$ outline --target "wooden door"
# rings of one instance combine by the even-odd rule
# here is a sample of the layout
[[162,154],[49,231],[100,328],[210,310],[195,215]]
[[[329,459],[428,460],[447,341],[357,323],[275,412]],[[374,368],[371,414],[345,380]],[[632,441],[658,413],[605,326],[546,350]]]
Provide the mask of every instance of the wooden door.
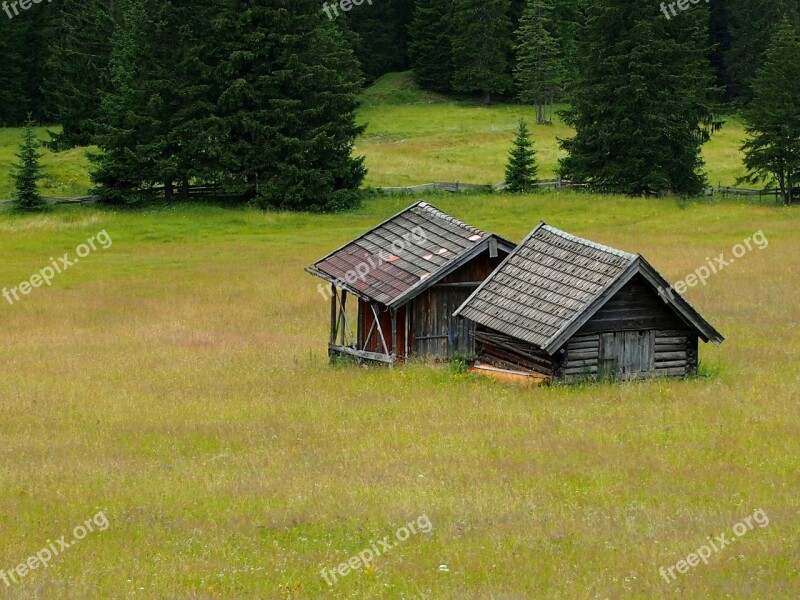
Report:
[[604,376],[627,378],[635,377],[639,374],[654,371],[655,338],[653,330],[634,331],[605,332],[600,334],[599,369],[599,375]]

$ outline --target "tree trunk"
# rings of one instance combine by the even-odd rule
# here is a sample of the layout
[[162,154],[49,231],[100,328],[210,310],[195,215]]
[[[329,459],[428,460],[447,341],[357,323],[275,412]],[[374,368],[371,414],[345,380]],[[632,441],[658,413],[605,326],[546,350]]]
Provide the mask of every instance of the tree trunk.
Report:
[[788,205],[788,197],[786,187],[786,179],[784,174],[779,175],[779,187],[784,206],[785,205]]
[[184,201],[188,201],[189,197],[189,181],[187,177],[183,177],[181,181],[181,195]]
[[491,92],[489,91],[484,91],[483,94],[483,104],[486,105],[490,105],[491,103]]
[[174,189],[173,186],[173,182],[169,181],[170,182],[165,182],[165,198],[168,202],[173,200],[173,196]]

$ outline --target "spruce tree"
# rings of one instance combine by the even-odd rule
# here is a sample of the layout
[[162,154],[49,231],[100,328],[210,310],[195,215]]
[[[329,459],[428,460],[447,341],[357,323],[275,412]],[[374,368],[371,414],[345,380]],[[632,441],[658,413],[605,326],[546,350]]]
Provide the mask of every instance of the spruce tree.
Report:
[[[222,50],[208,25],[216,20],[219,9],[218,0],[171,0],[168,21],[173,24],[174,34],[170,56],[164,58],[171,81],[164,93],[170,108],[165,119],[168,133],[166,137],[165,156],[170,160],[168,174],[172,172],[184,200],[188,198],[189,183],[205,184],[217,182],[218,174],[219,139],[213,135],[217,104],[221,88],[215,74],[222,58]],[[165,181],[168,191],[170,184],[166,175]]]
[[[14,25],[20,28],[22,39],[22,46],[20,53],[22,60],[25,114],[32,113],[34,119],[39,122],[45,122],[51,108],[42,92],[42,88],[46,70],[46,63],[51,51],[51,47],[56,36],[55,25],[58,15],[57,10],[48,10],[49,6],[44,3],[33,5],[30,9],[14,18]],[[3,24],[4,30],[7,24]]]
[[420,87],[434,92],[445,93],[452,91],[451,82],[454,74],[450,33],[450,23],[453,0],[417,0],[416,6],[410,30],[411,41],[408,47],[415,81]]
[[92,144],[95,122],[99,116],[102,95],[109,91],[109,64],[111,56],[111,41],[115,25],[114,0],[62,0],[60,7],[60,17],[56,24],[56,33],[46,67],[46,74],[42,89],[51,109],[48,116],[63,127],[59,133],[51,132],[50,147],[56,150]]
[[[21,53],[24,49],[20,33],[19,22],[3,23],[3,34],[0,38],[0,55],[3,59],[3,67],[0,71],[0,126],[9,127],[19,125],[24,122],[26,104],[23,83],[23,61]],[[0,12],[0,17],[4,16]]]
[[752,96],[752,82],[763,63],[772,36],[784,17],[789,19],[796,27],[800,27],[800,4],[795,0],[727,0],[719,3],[724,7],[727,26],[724,54],[729,98],[741,102],[748,102]]
[[554,24],[552,18],[553,7],[552,0],[529,0],[525,8],[515,35],[516,42],[514,47],[517,58],[514,70],[514,77],[518,92],[518,98],[523,102],[536,105],[536,124],[544,124],[549,122],[546,116],[546,106],[552,104],[562,86],[565,71],[558,45],[554,33]]
[[33,116],[29,115],[25,127],[19,151],[16,155],[20,162],[13,165],[15,170],[12,174],[15,184],[15,194],[12,201],[14,210],[21,212],[41,212],[47,209],[47,205],[37,188],[37,184],[42,176],[39,161],[42,155],[37,151],[40,145],[35,135]]
[[744,163],[748,173],[740,180],[755,184],[766,181],[777,186],[786,205],[793,202],[793,189],[800,184],[800,37],[789,21],[785,19],[774,36],[766,55],[765,63],[753,82],[753,100],[744,114],[749,138],[741,148],[745,155]]
[[[120,13],[120,22],[114,35],[110,69],[111,91],[104,96],[96,129],[97,143],[102,152],[91,156],[95,168],[92,174],[96,193],[109,203],[128,203],[152,197],[151,189],[160,184],[164,186],[166,199],[171,201],[175,182],[187,178],[180,168],[186,165],[185,149],[180,143],[187,138],[174,133],[193,106],[187,99],[193,92],[186,91],[196,83],[187,77],[183,67],[185,29],[190,24],[178,19],[174,2],[157,0],[123,0]],[[192,132],[193,140],[203,140],[206,132],[199,129]]]
[[564,120],[576,130],[574,138],[559,142],[568,155],[561,162],[561,175],[574,181],[588,183],[594,190],[635,195],[646,195],[670,192],[682,195],[693,195],[702,191],[706,181],[699,149],[717,125],[713,120],[713,79],[707,55],[706,41],[708,12],[704,4],[695,5],[668,20],[656,5],[643,4],[637,0],[619,0],[613,3],[593,3],[588,6],[587,24],[580,35],[580,75],[574,90],[571,108],[563,113]]
[[485,104],[489,104],[493,95],[501,94],[509,89],[511,82],[508,72],[509,39],[510,37],[509,0],[454,0],[452,36],[452,53],[455,70],[452,80],[453,89],[467,94],[480,93]]
[[525,121],[520,121],[513,147],[509,154],[505,173],[506,189],[511,192],[528,192],[535,189],[536,178],[538,170],[535,157],[536,153]]
[[329,211],[353,207],[360,199],[359,189],[365,174],[362,158],[352,158],[355,139],[365,129],[354,122],[361,82],[357,61],[338,28],[321,14],[317,0],[256,0],[244,8],[237,2],[231,2],[222,30],[229,36],[219,71],[224,88],[219,99],[217,128],[221,170],[229,175],[228,181],[246,194],[255,196],[259,206],[292,210]]
[[[409,67],[408,46],[408,30],[414,8],[414,0],[375,0],[372,5],[365,3],[349,12],[346,19],[340,17],[338,21],[348,23],[357,40],[353,46],[366,80],[369,84],[384,73],[404,71]],[[327,0],[329,5],[334,0]]]

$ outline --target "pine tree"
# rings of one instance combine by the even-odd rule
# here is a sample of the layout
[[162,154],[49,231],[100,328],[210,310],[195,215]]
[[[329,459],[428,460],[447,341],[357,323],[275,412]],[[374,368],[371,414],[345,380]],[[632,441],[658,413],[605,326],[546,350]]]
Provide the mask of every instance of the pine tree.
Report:
[[152,151],[154,145],[164,142],[165,122],[160,118],[165,103],[153,84],[161,75],[154,47],[154,33],[160,25],[151,10],[156,8],[150,0],[123,0],[120,9],[120,21],[112,41],[113,47],[110,68],[111,91],[103,97],[100,116],[96,128],[96,139],[102,153],[90,155],[94,168],[91,177],[96,186],[94,192],[110,203],[122,204],[141,200],[159,180]]
[[562,86],[565,73],[564,65],[554,34],[554,25],[552,19],[553,6],[551,0],[529,0],[521,17],[518,29],[515,34],[516,42],[514,48],[517,58],[513,76],[518,89],[518,97],[523,103],[535,104],[537,113],[536,124],[545,124],[549,122],[546,116],[546,106],[552,104]]
[[509,0],[454,0],[452,36],[452,51],[455,70],[452,80],[453,90],[469,94],[481,92],[485,104],[490,104],[492,95],[501,94],[510,88],[509,66],[508,62],[510,33]]
[[355,139],[365,129],[354,122],[361,82],[357,62],[338,28],[320,16],[317,0],[256,0],[243,9],[239,2],[231,2],[223,29],[229,35],[219,72],[225,85],[219,99],[217,127],[221,169],[244,194],[255,195],[259,206],[292,210],[329,211],[352,207],[361,199],[359,189],[365,174],[362,158],[352,158]]
[[788,18],[796,27],[800,25],[800,4],[795,0],[727,0],[719,3],[724,7],[727,20],[727,47],[724,53],[725,63],[725,74],[728,79],[728,95],[731,99],[748,102],[752,96],[752,82],[758,71],[764,63],[766,52],[772,36],[784,17]]
[[505,173],[506,189],[511,192],[528,192],[535,189],[536,178],[538,170],[535,157],[536,153],[525,121],[520,121],[513,148],[510,152]]
[[36,185],[42,176],[39,161],[42,155],[37,151],[40,145],[35,136],[34,128],[35,124],[32,115],[29,115],[24,129],[22,142],[19,151],[16,155],[20,162],[15,164],[12,176],[15,182],[16,191],[12,201],[14,210],[21,212],[41,212],[46,210],[47,206]]
[[416,8],[410,30],[411,41],[409,45],[409,51],[414,77],[420,87],[434,92],[445,93],[452,91],[451,82],[454,74],[450,36],[450,23],[453,0],[417,0]]
[[[0,71],[0,126],[15,126],[24,123],[26,103],[24,99],[23,74],[23,60],[20,51],[24,49],[20,35],[19,22],[3,23],[3,34],[0,38],[0,55],[3,59],[3,67]],[[4,17],[1,12],[0,17]]]
[[573,83],[578,78],[578,42],[582,29],[585,25],[584,0],[560,0],[554,2],[552,15],[553,25],[553,35],[561,61],[561,85],[559,101],[567,97],[571,91]]
[[367,83],[371,83],[384,73],[404,71],[409,67],[408,46],[408,30],[414,6],[414,0],[380,0],[374,1],[371,6],[365,3],[347,13],[347,18],[338,20],[348,23],[350,28],[356,35],[357,41],[354,45],[354,50],[359,61]]
[[20,27],[22,35],[22,47],[20,53],[22,60],[24,98],[26,114],[31,112],[35,120],[39,122],[45,122],[50,108],[42,92],[42,87],[45,75],[45,67],[55,36],[55,25],[58,15],[57,11],[48,9],[47,4],[36,4],[20,16],[15,17],[16,25]]
[[785,204],[791,204],[793,200],[793,189],[800,184],[800,37],[789,21],[784,19],[774,36],[766,55],[765,63],[753,82],[753,100],[744,114],[749,138],[741,148],[745,155],[744,163],[748,173],[740,180],[753,184],[766,181],[777,185]]
[[46,66],[46,74],[42,89],[51,109],[48,116],[63,127],[60,133],[51,132],[50,148],[59,150],[92,144],[95,122],[99,115],[102,95],[109,91],[109,64],[111,56],[111,41],[115,25],[114,0],[62,0],[56,34]]
[[188,75],[186,59],[186,29],[192,26],[185,13],[176,8],[177,2],[154,0],[124,0],[121,7],[120,24],[115,32],[110,67],[111,91],[104,96],[96,129],[97,143],[102,152],[91,156],[95,168],[91,176],[96,185],[95,192],[111,203],[127,203],[153,197],[151,191],[158,184],[164,185],[166,201],[172,200],[175,181],[188,182],[187,166],[207,132],[198,127],[188,137],[186,129],[181,129],[187,119],[186,114],[197,107],[190,101],[205,89]]
[[713,79],[707,55],[706,41],[707,9],[702,3],[668,20],[656,5],[643,4],[637,0],[620,0],[613,3],[593,3],[588,6],[587,24],[580,37],[580,76],[575,87],[571,108],[563,113],[564,121],[575,128],[576,136],[559,144],[568,154],[561,162],[561,174],[574,181],[586,182],[595,190],[636,195],[646,195],[670,192],[682,195],[693,195],[701,192],[705,184],[700,148],[717,124],[713,120]]
[[[216,116],[217,103],[222,87],[215,76],[223,55],[213,31],[209,31],[208,24],[214,21],[219,11],[218,0],[171,0],[171,9],[168,18],[174,32],[171,54],[163,59],[172,78],[164,93],[170,108],[166,117],[168,134],[165,156],[169,156],[170,164],[168,173],[174,171],[175,182],[180,185],[181,196],[186,200],[190,183],[204,184],[217,182],[218,173],[219,138],[213,135]],[[165,178],[168,194],[171,185]]]

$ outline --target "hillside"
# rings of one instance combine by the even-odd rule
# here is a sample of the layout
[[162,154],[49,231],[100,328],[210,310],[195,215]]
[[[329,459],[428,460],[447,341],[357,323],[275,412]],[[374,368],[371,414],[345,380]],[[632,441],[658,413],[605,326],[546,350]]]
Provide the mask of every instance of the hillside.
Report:
[[[533,109],[527,106],[498,104],[487,107],[470,102],[459,102],[419,90],[413,82],[409,73],[394,73],[382,77],[363,92],[363,104],[358,114],[359,122],[367,125],[366,133],[357,142],[356,153],[364,155],[369,169],[366,184],[377,187],[410,185],[440,181],[455,181],[471,183],[498,183],[503,180],[505,160],[516,127],[521,117],[533,122]],[[743,126],[737,118],[728,116],[725,125],[703,149],[711,184],[734,185],[736,177],[742,174],[740,146],[744,136]],[[45,151],[44,164],[46,176],[42,188],[43,194],[55,196],[77,196],[86,194],[90,186],[85,149],[76,149],[56,154]],[[556,117],[552,126],[531,126],[538,153],[541,177],[552,177],[559,155],[557,138],[570,137],[571,131]],[[8,171],[21,130],[0,128],[0,198],[8,198],[13,190]],[[40,139],[46,139],[46,127],[38,130]]]

